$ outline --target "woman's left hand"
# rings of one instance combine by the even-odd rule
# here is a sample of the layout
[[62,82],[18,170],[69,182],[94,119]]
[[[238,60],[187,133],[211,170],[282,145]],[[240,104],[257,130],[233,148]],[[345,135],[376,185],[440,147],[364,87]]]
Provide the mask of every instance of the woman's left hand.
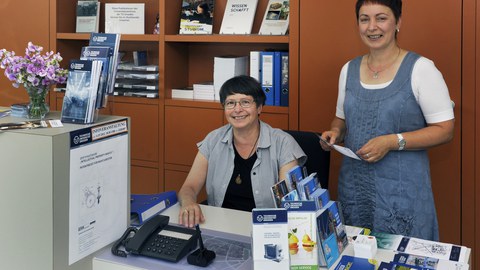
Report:
[[383,135],[378,137],[373,138],[370,140],[355,153],[364,160],[368,162],[373,163],[377,162],[383,158],[389,151],[394,149],[393,147],[397,141],[397,138],[395,134],[391,134],[387,135]]

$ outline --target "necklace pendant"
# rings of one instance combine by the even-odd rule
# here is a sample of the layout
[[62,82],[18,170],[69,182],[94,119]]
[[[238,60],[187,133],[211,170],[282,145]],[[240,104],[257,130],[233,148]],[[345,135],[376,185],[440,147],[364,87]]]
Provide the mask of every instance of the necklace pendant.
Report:
[[373,77],[374,79],[378,79],[378,72],[373,72]]
[[240,174],[238,174],[235,180],[235,183],[238,185],[242,184],[242,180],[240,176]]

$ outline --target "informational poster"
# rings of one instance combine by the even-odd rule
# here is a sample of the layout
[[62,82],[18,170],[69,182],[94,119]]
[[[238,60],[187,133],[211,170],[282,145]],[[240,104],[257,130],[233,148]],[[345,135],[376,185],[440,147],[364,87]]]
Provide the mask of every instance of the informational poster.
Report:
[[129,157],[128,150],[128,127],[127,118],[123,120],[90,127],[75,131],[70,133],[70,160],[69,225],[69,265],[74,263],[91,254],[120,238],[127,227],[128,212],[127,211],[129,202],[128,193],[128,161]]

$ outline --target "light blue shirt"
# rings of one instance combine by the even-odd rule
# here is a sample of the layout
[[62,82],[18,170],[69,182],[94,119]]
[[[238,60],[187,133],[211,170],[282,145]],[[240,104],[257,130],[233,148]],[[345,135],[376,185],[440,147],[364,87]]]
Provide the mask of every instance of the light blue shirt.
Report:
[[[294,138],[280,129],[274,128],[260,120],[260,135],[256,149],[257,158],[252,169],[251,174],[252,189],[255,202],[257,208],[266,208],[275,207],[274,201],[270,189],[279,179],[285,179],[286,176],[279,176],[278,174],[281,167],[295,160],[298,160],[299,165],[303,166],[306,160],[306,155],[297,143]],[[206,189],[209,205],[217,206],[221,206],[224,200],[225,194],[234,169],[234,159],[235,155],[232,143],[233,139],[233,130],[231,125],[228,124],[209,133],[204,140],[197,144],[199,151],[208,161],[208,167],[206,183]]]

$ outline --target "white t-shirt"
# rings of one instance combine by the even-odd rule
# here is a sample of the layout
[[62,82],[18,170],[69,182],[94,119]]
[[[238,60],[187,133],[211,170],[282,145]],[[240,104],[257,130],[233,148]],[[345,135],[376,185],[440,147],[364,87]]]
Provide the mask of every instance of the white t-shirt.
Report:
[[[440,71],[437,69],[432,61],[424,57],[420,57],[414,65],[412,73],[412,87],[414,95],[422,111],[427,123],[436,123],[454,119],[453,104],[450,98],[447,86]],[[342,119],[345,119],[345,115],[343,109],[345,93],[347,74],[349,62],[343,66],[340,74],[339,83],[339,88],[336,111],[336,116]],[[392,81],[380,84],[364,84],[362,81],[361,84],[364,88],[372,90],[381,89],[389,85]]]

